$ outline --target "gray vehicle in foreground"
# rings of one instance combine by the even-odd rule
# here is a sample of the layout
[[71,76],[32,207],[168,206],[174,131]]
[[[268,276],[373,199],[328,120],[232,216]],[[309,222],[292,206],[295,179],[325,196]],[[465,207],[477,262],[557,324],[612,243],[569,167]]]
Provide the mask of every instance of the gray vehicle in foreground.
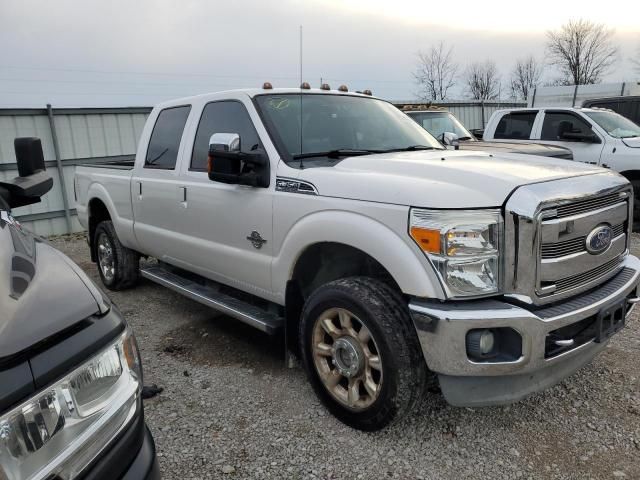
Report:
[[445,146],[467,150],[482,151],[496,153],[517,153],[572,160],[573,156],[571,149],[558,146],[532,143],[519,143],[491,142],[479,140],[450,112],[441,110],[410,110],[404,112],[435,137],[439,139]]
[[159,475],[153,439],[145,425],[141,398],[142,369],[134,335],[118,311],[76,264],[44,241],[25,230],[11,216],[11,208],[36,203],[52,187],[52,181],[45,171],[40,139],[24,138],[15,141],[20,176],[11,182],[0,182],[0,480],[53,479],[158,479]]

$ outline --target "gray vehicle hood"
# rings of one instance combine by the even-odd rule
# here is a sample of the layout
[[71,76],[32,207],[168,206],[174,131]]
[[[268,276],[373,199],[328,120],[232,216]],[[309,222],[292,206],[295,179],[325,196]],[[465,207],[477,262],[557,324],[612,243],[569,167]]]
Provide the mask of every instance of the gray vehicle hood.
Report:
[[86,275],[71,260],[42,240],[23,229],[9,215],[6,211],[0,210],[0,359],[12,356],[22,352],[99,311],[104,301],[100,292]]
[[534,155],[558,158],[569,159],[573,159],[572,151],[567,148],[553,145],[530,143],[504,142],[472,141],[460,141],[460,150],[472,150],[502,153],[520,153],[530,155]]
[[512,191],[523,185],[579,176],[611,172],[607,169],[576,162],[511,153],[491,154],[487,152],[470,151],[436,150],[430,151],[400,152],[348,157],[331,166],[325,166],[303,169],[297,178],[313,183],[320,195],[394,204],[435,208],[473,208],[501,206]]

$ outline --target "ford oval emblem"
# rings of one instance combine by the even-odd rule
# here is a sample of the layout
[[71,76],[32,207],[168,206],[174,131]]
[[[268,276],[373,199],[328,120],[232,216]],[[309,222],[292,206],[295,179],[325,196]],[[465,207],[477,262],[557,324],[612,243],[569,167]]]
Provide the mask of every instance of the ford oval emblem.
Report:
[[586,237],[586,248],[588,252],[595,255],[602,253],[608,249],[611,244],[613,236],[613,231],[609,225],[600,225],[592,230]]

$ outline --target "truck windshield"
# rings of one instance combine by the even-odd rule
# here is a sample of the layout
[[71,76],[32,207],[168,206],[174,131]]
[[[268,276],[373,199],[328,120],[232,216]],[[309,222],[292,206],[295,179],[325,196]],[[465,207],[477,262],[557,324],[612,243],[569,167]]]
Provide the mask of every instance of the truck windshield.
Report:
[[426,112],[406,112],[409,116],[436,138],[441,139],[445,132],[455,133],[459,138],[459,140],[468,141],[476,141],[475,137],[449,112],[439,111],[428,111]]
[[327,162],[342,157],[404,150],[441,149],[442,145],[427,132],[389,103],[371,98],[343,95],[319,94],[274,94],[256,96],[256,102],[269,131],[287,161],[304,158],[312,162],[317,161]]
[[619,114],[609,111],[586,111],[585,113],[611,136],[617,138],[623,138],[640,137],[640,126]]

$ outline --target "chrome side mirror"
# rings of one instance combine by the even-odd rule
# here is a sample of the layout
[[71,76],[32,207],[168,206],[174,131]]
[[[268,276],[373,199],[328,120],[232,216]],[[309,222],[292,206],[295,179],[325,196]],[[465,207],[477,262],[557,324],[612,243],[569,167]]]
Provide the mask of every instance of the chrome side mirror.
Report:
[[215,133],[210,137],[209,144],[209,152],[239,152],[240,150],[241,142],[239,134],[235,133]]
[[458,135],[454,133],[448,132],[444,132],[442,135],[442,142],[445,146],[450,147],[448,146],[453,146],[455,150],[459,150],[459,144],[460,144]]

